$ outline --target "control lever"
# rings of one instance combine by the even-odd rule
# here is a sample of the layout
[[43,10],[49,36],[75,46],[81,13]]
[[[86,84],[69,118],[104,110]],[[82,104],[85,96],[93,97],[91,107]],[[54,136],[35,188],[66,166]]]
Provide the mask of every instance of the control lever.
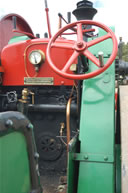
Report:
[[71,12],[67,12],[67,15],[68,23],[71,23]]
[[100,67],[103,67],[104,65],[104,54],[101,50],[100,52],[98,52],[99,61],[100,65]]

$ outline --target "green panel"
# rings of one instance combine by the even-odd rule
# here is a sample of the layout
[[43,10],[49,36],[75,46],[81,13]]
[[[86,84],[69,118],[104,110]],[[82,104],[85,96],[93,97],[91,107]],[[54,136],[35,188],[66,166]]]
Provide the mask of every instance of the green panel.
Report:
[[31,39],[27,36],[16,36],[12,37],[9,41],[8,44],[10,44],[22,41]]
[[[79,177],[79,183],[78,192],[81,193],[115,193],[114,190],[114,185],[113,187],[114,181],[114,174],[113,165],[111,164],[97,163],[93,163],[89,162],[85,164],[84,162],[81,162],[79,171],[81,175]],[[109,183],[109,187],[108,185]]]
[[[115,102],[114,98],[115,94],[115,68],[114,63],[105,72],[98,76],[94,78],[83,81],[82,99],[81,108],[80,131],[79,139],[81,144],[80,149],[80,156],[83,154],[89,156],[88,160],[84,161],[82,160],[83,158],[80,159],[79,175],[78,186],[78,193],[115,193],[115,167],[114,161],[115,154],[114,149],[115,121],[115,110],[114,106]],[[105,64],[108,59],[112,49],[112,44],[111,40],[107,40],[90,48],[90,50],[96,57],[99,51],[103,51],[105,56],[104,61]],[[90,61],[89,69],[91,72],[98,68]],[[104,35],[101,29],[100,34],[101,36]]]
[[27,151],[26,145],[25,138],[21,133],[17,132],[14,132],[1,137],[0,138],[0,193],[29,193],[30,191],[30,182],[29,165]]
[[104,155],[105,156],[109,155],[113,155],[114,151],[114,91],[115,93],[114,86],[114,65],[113,65],[105,72],[95,78],[84,81],[83,88],[82,105],[81,112],[80,133],[79,139],[82,141],[81,146],[81,152],[88,152],[91,154],[95,154],[95,153]]

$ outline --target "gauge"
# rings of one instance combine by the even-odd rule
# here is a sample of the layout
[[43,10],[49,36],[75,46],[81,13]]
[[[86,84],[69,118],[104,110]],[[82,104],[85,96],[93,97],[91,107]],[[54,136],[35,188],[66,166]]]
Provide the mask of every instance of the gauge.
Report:
[[43,51],[39,50],[33,50],[29,55],[29,59],[30,63],[31,63],[36,66],[37,65],[38,65],[44,62],[45,60],[45,55]]

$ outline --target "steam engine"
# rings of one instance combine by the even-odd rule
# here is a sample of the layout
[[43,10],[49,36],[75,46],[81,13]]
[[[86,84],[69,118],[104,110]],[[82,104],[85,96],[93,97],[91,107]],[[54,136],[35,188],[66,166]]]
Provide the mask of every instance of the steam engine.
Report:
[[[34,132],[37,148],[39,155],[39,168],[43,179],[44,187],[51,188],[50,192],[57,187],[59,177],[64,183],[67,167],[67,155],[69,148],[68,144],[72,138],[78,134],[79,130],[80,114],[81,98],[82,82],[81,77],[74,81],[71,77],[65,78],[54,72],[49,63],[49,59],[46,54],[50,38],[43,38],[35,37],[28,25],[19,15],[10,15],[1,20],[1,25],[5,26],[8,21],[10,31],[14,28],[14,33],[11,32],[8,36],[9,43],[1,50],[0,81],[1,86],[0,89],[0,111],[19,111],[27,116],[34,126]],[[89,60],[92,56],[88,55],[90,58],[83,57],[82,53],[77,58],[73,50],[74,41],[65,39],[64,37],[59,35],[59,37],[55,39],[51,43],[50,55],[51,55],[52,62],[56,64],[56,68],[65,71],[65,63],[69,68],[66,69],[69,74],[73,76],[79,74],[80,76],[89,70]],[[78,20],[92,20],[97,11],[93,8],[93,4],[88,1],[82,1],[77,3],[77,7],[73,12],[77,19]],[[87,42],[89,37],[95,38],[91,25],[83,25],[81,29],[87,31],[83,35],[83,39]],[[79,42],[74,46],[77,52],[85,50],[84,43]],[[100,58],[101,60],[101,69],[103,66],[102,53]],[[73,33],[76,33],[76,28],[72,26]],[[92,61],[98,61],[94,57]],[[76,58],[72,60],[74,54]],[[52,182],[54,187],[50,186]],[[23,26],[27,26],[25,30]],[[119,66],[119,62],[117,62],[117,66]]]

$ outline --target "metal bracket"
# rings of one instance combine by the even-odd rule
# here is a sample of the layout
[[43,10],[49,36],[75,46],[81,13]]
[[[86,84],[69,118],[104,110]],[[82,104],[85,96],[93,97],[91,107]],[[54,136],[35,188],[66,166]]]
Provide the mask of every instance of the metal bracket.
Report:
[[114,163],[114,157],[111,155],[98,154],[94,154],[80,153],[72,153],[73,160],[78,161],[93,162],[97,162],[110,163]]

